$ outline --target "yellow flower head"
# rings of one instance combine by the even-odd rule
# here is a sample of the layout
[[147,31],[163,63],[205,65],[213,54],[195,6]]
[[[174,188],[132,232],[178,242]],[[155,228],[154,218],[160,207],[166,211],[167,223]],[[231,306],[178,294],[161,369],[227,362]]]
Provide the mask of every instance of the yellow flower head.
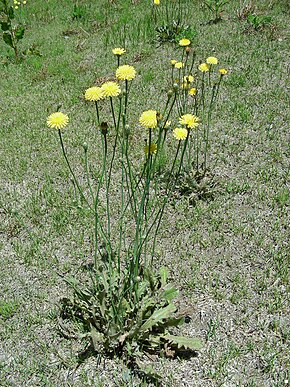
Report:
[[184,81],[188,83],[192,83],[194,81],[194,77],[191,75],[187,75],[189,76],[184,76]]
[[226,69],[222,68],[218,70],[220,71],[219,72],[222,76],[227,74],[228,72]]
[[200,119],[196,116],[191,114],[185,114],[184,116],[183,114],[179,120],[180,124],[185,125],[187,127],[192,129],[193,128],[197,127],[199,124]]
[[160,0],[154,0],[154,5],[160,5]]
[[178,127],[173,130],[173,136],[178,140],[184,140],[186,139],[188,134],[188,130],[185,128],[180,128]]
[[182,62],[176,62],[174,66],[175,68],[180,69],[184,67],[184,63]]
[[189,95],[194,96],[197,94],[197,89],[195,88],[191,88],[188,93]]
[[61,129],[67,126],[69,119],[67,115],[60,112],[56,112],[52,114],[47,118],[47,126],[51,128]]
[[[150,146],[150,153],[151,155],[156,154],[157,150],[157,144],[153,143]],[[144,147],[144,151],[147,156],[149,152],[149,145],[147,145]]]
[[121,56],[122,55],[127,51],[123,48],[116,48],[112,49],[113,54],[117,56]]
[[184,38],[179,41],[179,45],[183,47],[191,45],[189,44],[192,42],[188,39]]
[[206,59],[206,63],[211,65],[215,65],[218,64],[218,59],[215,57],[209,57]]
[[94,86],[95,87],[88,88],[85,92],[85,99],[88,101],[98,101],[103,98],[104,98],[104,94],[102,89],[103,88]]
[[28,1],[24,0],[23,3],[24,6],[27,2]]
[[170,62],[172,66],[176,66],[175,65],[177,62],[177,60],[171,60]]
[[187,82],[183,82],[183,84],[181,86],[182,89],[187,90],[189,89],[190,85],[191,84]]
[[201,63],[198,67],[198,68],[201,72],[205,72],[209,71],[209,65],[206,63]]
[[136,72],[133,66],[126,65],[122,65],[121,67],[120,65],[116,71],[116,78],[119,80],[127,80],[129,81],[135,78],[136,74]]
[[104,97],[114,97],[118,96],[121,92],[120,86],[115,82],[114,82],[108,81],[110,82],[105,82],[101,87],[101,88],[103,92]]
[[150,128],[152,129],[157,127],[157,111],[155,110],[147,110],[149,111],[144,111],[141,115],[139,119],[140,124],[144,127],[150,129]]

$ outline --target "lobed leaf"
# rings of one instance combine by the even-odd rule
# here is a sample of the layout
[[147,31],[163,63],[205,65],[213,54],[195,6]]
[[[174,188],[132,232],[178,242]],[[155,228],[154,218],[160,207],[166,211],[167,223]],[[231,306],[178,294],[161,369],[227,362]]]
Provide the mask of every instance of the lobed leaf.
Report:
[[156,310],[140,328],[140,332],[144,331],[149,330],[154,326],[160,324],[158,323],[162,323],[164,319],[168,319],[176,310],[176,308],[173,304],[169,304],[169,305],[161,309]]
[[202,348],[203,347],[202,343],[199,339],[193,338],[189,338],[181,336],[176,336],[168,334],[164,335],[161,335],[162,338],[168,341],[179,349],[184,348],[186,351],[187,349],[194,350],[198,350]]

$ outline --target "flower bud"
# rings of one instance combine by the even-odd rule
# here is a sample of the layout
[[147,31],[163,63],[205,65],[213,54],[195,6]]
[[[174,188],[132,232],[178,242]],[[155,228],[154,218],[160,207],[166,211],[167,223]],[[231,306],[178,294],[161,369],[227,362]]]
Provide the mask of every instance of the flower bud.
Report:
[[87,142],[84,142],[82,146],[83,146],[84,151],[87,152],[88,148],[88,146]]
[[107,122],[101,122],[100,127],[100,129],[103,135],[106,135],[108,131],[108,126]]
[[190,47],[186,47],[186,50],[185,48],[186,55],[190,55],[189,54],[191,50]]
[[178,83],[174,83],[173,86],[174,91],[177,92],[179,88],[179,87]]

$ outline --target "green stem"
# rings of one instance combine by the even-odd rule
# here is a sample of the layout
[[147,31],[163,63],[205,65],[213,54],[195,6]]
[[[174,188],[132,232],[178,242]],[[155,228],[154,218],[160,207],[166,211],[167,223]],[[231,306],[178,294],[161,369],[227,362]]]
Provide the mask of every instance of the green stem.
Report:
[[66,162],[68,166],[70,172],[77,187],[79,192],[82,199],[89,207],[91,210],[91,207],[86,198],[84,195],[83,191],[72,169],[65,150],[60,129],[58,129],[58,132],[60,140],[62,151]]

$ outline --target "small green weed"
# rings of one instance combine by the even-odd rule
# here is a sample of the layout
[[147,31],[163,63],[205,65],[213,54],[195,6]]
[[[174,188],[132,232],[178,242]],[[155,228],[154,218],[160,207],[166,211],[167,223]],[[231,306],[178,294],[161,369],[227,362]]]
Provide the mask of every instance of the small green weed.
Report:
[[263,15],[259,15],[251,14],[247,16],[247,21],[250,27],[251,27],[256,31],[262,30],[265,27],[271,25],[272,21],[272,18],[269,16]]
[[14,301],[0,301],[0,317],[5,320],[9,319],[10,318],[15,314],[19,307],[18,303]]

